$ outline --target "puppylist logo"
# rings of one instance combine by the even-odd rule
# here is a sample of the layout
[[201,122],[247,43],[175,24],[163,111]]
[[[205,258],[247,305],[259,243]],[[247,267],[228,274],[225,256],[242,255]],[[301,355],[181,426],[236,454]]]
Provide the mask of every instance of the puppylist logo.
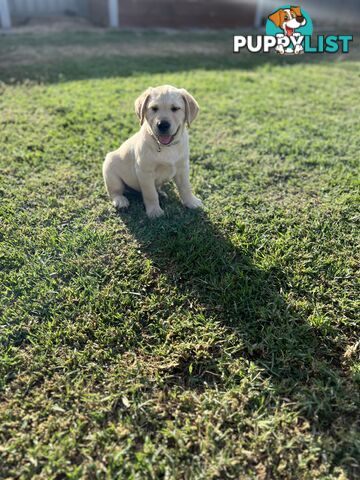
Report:
[[266,23],[266,35],[246,36],[234,36],[234,53],[239,53],[244,49],[250,52],[255,53],[262,52],[267,53],[273,50],[282,55],[296,55],[306,53],[349,53],[350,43],[353,39],[353,35],[318,35],[316,39],[312,38],[313,28],[313,24],[309,15],[305,10],[298,6],[292,6],[288,4],[281,7],[271,13],[268,17]]

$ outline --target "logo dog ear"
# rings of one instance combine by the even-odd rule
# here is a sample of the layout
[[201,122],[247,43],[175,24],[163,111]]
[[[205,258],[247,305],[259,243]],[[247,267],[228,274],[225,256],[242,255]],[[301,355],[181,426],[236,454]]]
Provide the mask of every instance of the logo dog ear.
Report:
[[185,89],[180,89],[180,92],[184,100],[185,106],[185,114],[186,122],[188,126],[194,121],[200,109],[198,104],[194,97],[188,93]]
[[268,19],[272,21],[277,27],[280,27],[282,25],[284,17],[283,16],[283,11],[280,9],[278,10],[269,16],[268,15]]
[[292,6],[291,5],[290,10],[294,12],[296,16],[302,16],[301,8],[297,6]]
[[135,101],[135,110],[136,114],[138,117],[141,125],[143,124],[145,116],[146,106],[150,96],[152,89],[152,87],[150,87],[142,93]]

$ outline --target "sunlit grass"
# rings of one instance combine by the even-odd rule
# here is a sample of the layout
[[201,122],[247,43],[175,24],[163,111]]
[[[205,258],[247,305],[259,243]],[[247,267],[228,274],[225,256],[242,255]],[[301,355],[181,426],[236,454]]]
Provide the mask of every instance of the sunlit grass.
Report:
[[[0,477],[28,479],[88,478],[163,479],[334,479],[359,477],[359,377],[358,296],[355,283],[358,265],[357,244],[359,141],[359,64],[355,62],[282,60],[270,56],[260,60],[211,54],[169,59],[152,55],[141,57],[118,56],[66,59],[33,65],[7,65],[1,78],[0,189],[1,334]],[[140,197],[131,193],[129,211],[117,215],[106,196],[101,175],[102,158],[138,128],[132,102],[145,87],[164,83],[185,87],[199,100],[201,113],[191,130],[192,184],[205,205],[203,212],[185,211],[171,185],[163,205],[167,216],[157,221],[148,221]],[[48,37],[51,45],[129,42],[128,34],[85,35]],[[6,38],[8,48],[28,45],[27,37]],[[177,41],[157,33],[153,42]],[[220,35],[207,39],[212,42],[225,44]],[[44,41],[31,37],[34,46]]]

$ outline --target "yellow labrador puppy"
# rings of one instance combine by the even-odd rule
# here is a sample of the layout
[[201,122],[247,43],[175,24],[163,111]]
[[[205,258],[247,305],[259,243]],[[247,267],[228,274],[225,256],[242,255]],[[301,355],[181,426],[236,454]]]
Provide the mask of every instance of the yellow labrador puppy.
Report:
[[189,146],[187,128],[198,114],[199,107],[196,101],[186,90],[166,85],[153,88],[149,88],[139,96],[135,102],[135,110],[140,121],[141,127],[139,131],[123,143],[120,148],[107,154],[103,166],[103,175],[107,190],[116,208],[127,208],[130,202],[124,195],[125,186],[128,186],[142,193],[147,215],[152,218],[162,215],[163,211],[159,204],[159,192],[163,183],[174,178],[183,204],[189,208],[196,208],[202,205],[202,201],[193,195],[189,177]]

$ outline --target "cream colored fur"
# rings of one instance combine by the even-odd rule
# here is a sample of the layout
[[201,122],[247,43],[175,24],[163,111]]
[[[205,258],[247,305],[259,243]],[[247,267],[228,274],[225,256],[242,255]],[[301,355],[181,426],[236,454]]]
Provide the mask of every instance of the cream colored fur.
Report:
[[[166,85],[147,89],[135,102],[135,109],[141,124],[140,130],[122,144],[118,149],[107,154],[103,166],[103,176],[108,193],[116,208],[125,208],[129,206],[129,202],[124,193],[127,186],[141,192],[143,197],[147,215],[151,218],[158,217],[164,213],[159,204],[159,193],[163,183],[174,179],[183,203],[187,208],[196,208],[202,206],[202,201],[193,195],[189,177],[189,144],[187,128],[197,115],[199,108],[194,98],[185,90]],[[157,126],[164,118],[171,124],[170,133],[173,139],[170,146],[159,144]]]

